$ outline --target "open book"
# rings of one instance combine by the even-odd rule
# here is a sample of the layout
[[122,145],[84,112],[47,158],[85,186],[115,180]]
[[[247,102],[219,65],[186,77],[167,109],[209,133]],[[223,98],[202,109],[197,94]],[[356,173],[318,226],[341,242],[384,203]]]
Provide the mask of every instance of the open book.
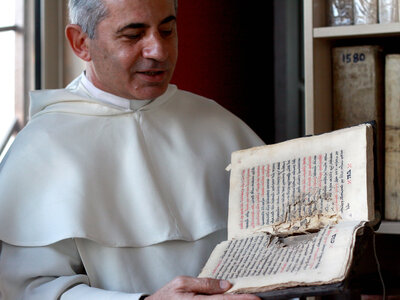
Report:
[[374,187],[373,128],[369,123],[314,136],[299,138],[276,144],[257,147],[232,153],[232,162],[228,168],[231,172],[229,201],[228,240],[217,245],[199,276],[216,278],[229,280],[234,286],[227,292],[236,293],[262,292],[283,288],[337,283],[345,279],[352,261],[355,242],[357,233],[366,223],[374,221]]

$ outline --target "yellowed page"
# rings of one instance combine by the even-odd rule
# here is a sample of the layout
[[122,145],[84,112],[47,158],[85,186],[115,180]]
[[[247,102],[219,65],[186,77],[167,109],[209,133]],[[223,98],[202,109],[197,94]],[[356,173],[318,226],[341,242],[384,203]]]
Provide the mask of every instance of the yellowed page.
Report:
[[357,229],[361,227],[363,223],[351,221],[343,221],[336,225],[326,226],[316,233],[282,238],[265,233],[259,233],[245,238],[226,241],[216,247],[199,277],[209,277],[229,280],[233,285],[229,293],[250,292],[261,292],[275,289],[303,285],[314,285],[338,282],[345,278],[352,259],[352,255]]
[[355,220],[366,221],[374,219],[374,210],[372,129],[371,125],[360,125],[354,127],[343,129],[320,135],[296,139],[277,144],[253,148],[235,152],[232,156],[229,203],[228,239],[245,236],[255,232],[265,231],[274,234],[288,234],[320,228],[328,224],[336,223],[340,220]]

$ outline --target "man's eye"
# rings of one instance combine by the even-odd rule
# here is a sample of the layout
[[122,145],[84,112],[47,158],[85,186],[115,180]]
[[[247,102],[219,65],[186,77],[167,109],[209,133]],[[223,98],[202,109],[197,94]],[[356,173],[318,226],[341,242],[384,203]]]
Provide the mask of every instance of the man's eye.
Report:
[[167,37],[171,35],[172,35],[173,31],[172,29],[167,29],[169,30],[161,30],[160,33],[163,37]]
[[128,34],[123,36],[126,38],[132,40],[139,39],[141,35],[139,34]]
[[129,30],[131,31],[126,31],[123,35],[123,37],[129,40],[136,40],[141,38],[144,33],[142,30]]

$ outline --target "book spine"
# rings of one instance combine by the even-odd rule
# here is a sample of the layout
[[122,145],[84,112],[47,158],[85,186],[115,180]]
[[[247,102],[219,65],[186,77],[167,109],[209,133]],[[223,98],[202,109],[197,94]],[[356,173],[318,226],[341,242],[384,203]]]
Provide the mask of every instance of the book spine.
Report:
[[384,189],[384,73],[384,63],[382,57],[382,50],[379,46],[371,45],[364,46],[344,47],[337,47],[332,49],[333,65],[333,125],[334,129],[344,128],[366,122],[372,121],[376,121],[376,144],[375,148],[376,162],[376,168],[375,173],[377,177],[376,188],[377,210],[382,210],[383,195]]
[[386,56],[385,79],[385,218],[389,220],[400,220],[400,54],[392,54]]
[[378,0],[354,0],[354,24],[373,24],[378,23]]
[[329,26],[330,26],[352,25],[354,23],[353,18],[353,0],[329,0],[328,7],[328,18]]
[[381,48],[378,46],[368,45],[366,46],[335,47],[332,51],[333,63],[333,111],[334,129],[338,129],[347,127],[374,120],[378,122],[382,122],[383,116],[383,72]]
[[384,24],[388,23],[399,22],[399,13],[398,0],[378,0],[379,2],[379,23]]

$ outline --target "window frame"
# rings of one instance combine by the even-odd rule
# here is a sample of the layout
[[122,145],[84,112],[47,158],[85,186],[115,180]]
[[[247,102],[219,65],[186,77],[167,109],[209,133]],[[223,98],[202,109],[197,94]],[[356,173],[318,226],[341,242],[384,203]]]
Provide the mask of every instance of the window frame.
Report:
[[35,64],[35,50],[34,46],[35,42],[34,35],[35,33],[34,22],[35,2],[40,0],[30,1],[32,0],[15,0],[15,22],[12,26],[0,26],[0,32],[13,31],[15,34],[15,98],[14,102],[15,108],[15,117],[13,122],[9,125],[9,129],[4,136],[0,136],[0,158],[6,152],[13,138],[26,124],[28,120],[29,91],[33,89],[35,80],[34,72]]

